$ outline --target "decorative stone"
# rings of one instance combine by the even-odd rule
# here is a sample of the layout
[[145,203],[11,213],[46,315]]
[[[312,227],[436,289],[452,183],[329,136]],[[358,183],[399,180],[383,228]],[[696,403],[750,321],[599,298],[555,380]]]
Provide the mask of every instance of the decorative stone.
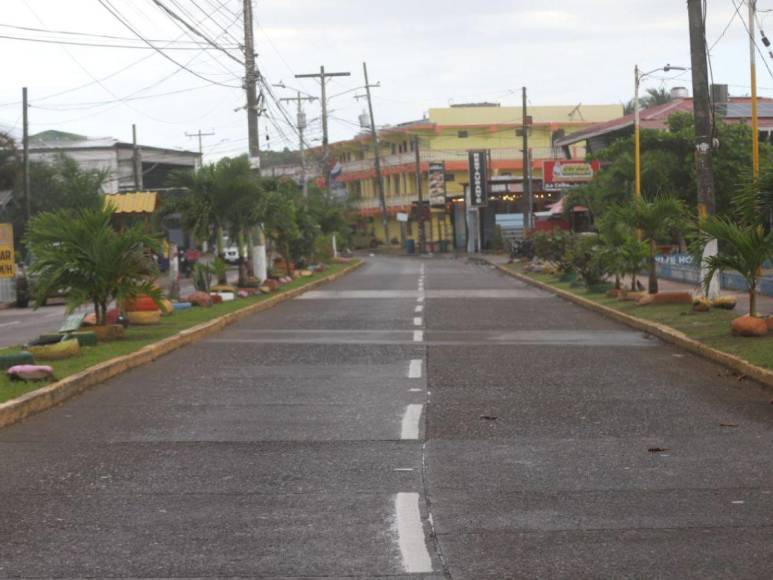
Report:
[[731,310],[735,308],[737,303],[737,297],[733,295],[719,295],[712,301],[712,305],[717,308]]
[[692,307],[693,311],[698,312],[708,312],[711,308],[711,303],[706,297],[702,296],[698,296],[693,299],[693,303]]
[[733,334],[737,336],[754,337],[765,336],[768,331],[768,324],[765,319],[745,315],[735,319],[731,323],[731,329]]
[[16,365],[8,369],[7,373],[12,380],[43,380],[53,376],[53,368],[46,365],[38,365],[26,364],[24,365]]
[[692,304],[693,300],[692,294],[688,292],[660,292],[654,295],[654,304]]
[[195,306],[204,307],[208,307],[212,305],[212,299],[210,295],[205,292],[194,292],[185,298],[185,301],[190,303]]
[[271,289],[270,287],[264,285],[259,287],[259,291],[264,294],[270,294],[272,290]]
[[638,306],[645,306],[654,303],[656,295],[650,294],[644,294],[636,301]]
[[131,311],[126,313],[129,320],[130,324],[142,326],[159,324],[161,319],[161,311],[157,309],[154,311]]

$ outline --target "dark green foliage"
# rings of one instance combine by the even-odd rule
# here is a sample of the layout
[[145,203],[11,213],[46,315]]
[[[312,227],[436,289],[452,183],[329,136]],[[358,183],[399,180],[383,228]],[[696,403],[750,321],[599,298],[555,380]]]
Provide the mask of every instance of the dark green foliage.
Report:
[[160,291],[154,286],[155,264],[148,251],[160,252],[160,243],[138,225],[118,233],[111,225],[112,209],[82,209],[78,211],[66,210],[41,213],[32,219],[27,230],[25,241],[34,257],[30,272],[37,277],[36,306],[45,302],[46,298],[61,289],[67,289],[67,309],[71,311],[84,304],[94,304],[98,324],[104,324],[107,307],[114,300],[121,301],[144,293],[160,300]]

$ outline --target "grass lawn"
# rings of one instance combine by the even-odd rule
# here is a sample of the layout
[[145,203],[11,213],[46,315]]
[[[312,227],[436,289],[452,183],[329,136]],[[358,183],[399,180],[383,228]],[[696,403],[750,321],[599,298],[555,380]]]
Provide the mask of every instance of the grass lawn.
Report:
[[[118,356],[125,355],[198,324],[203,323],[282,293],[305,285],[321,278],[325,278],[344,269],[347,264],[332,264],[323,272],[309,277],[296,279],[269,295],[259,295],[223,303],[207,308],[195,308],[175,312],[171,317],[163,317],[161,324],[153,326],[130,326],[126,331],[124,338],[116,341],[101,343],[95,347],[82,347],[80,356],[60,361],[39,361],[53,367],[55,379],[61,379],[99,363]],[[45,385],[45,381],[35,382],[11,381],[4,372],[0,376],[0,403],[14,398]],[[20,348],[12,348],[0,349],[0,354],[19,352]]]
[[745,311],[714,309],[704,313],[693,312],[690,305],[655,305],[639,306],[634,302],[625,302],[600,294],[588,293],[585,288],[572,288],[569,283],[559,281],[552,275],[523,272],[521,265],[512,263],[508,268],[544,283],[575,294],[638,318],[663,324],[682,332],[688,336],[718,350],[736,355],[756,365],[773,369],[773,334],[758,338],[736,337],[730,333],[730,320],[747,313]]

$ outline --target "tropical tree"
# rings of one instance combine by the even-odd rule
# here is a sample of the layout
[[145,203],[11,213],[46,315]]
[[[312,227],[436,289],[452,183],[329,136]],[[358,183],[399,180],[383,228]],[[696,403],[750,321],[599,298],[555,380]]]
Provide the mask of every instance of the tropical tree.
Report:
[[597,225],[602,245],[602,254],[609,270],[615,277],[615,289],[621,289],[621,278],[627,275],[631,275],[631,290],[635,292],[637,276],[648,255],[648,248],[647,244],[637,239],[635,233],[622,216],[619,208],[615,207],[604,214],[602,218],[597,221]]
[[648,292],[652,294],[658,293],[658,285],[656,265],[657,240],[683,227],[685,220],[685,207],[681,201],[671,197],[659,196],[650,201],[642,198],[636,199],[626,206],[620,208],[619,214],[629,226],[639,231],[643,240],[647,242],[649,247],[648,264],[649,275]]
[[737,223],[725,217],[710,216],[700,223],[702,247],[712,239],[719,241],[719,252],[712,256],[707,256],[702,260],[706,268],[703,284],[707,289],[715,273],[722,271],[736,271],[742,276],[748,285],[749,299],[749,314],[757,317],[756,298],[758,281],[766,261],[773,259],[773,232],[766,232],[764,226],[758,223]]
[[645,108],[666,104],[674,100],[669,91],[663,87],[658,88],[650,88],[646,89],[646,95],[641,100],[642,107]]
[[31,272],[37,276],[36,307],[42,304],[49,295],[60,289],[67,289],[67,312],[88,303],[93,304],[98,325],[105,324],[108,306],[113,300],[122,301],[146,294],[159,301],[162,296],[154,283],[155,264],[150,256],[149,251],[160,252],[160,242],[138,224],[119,233],[111,226],[112,208],[74,210],[63,210],[42,213],[32,218],[26,233],[25,242],[34,256]]

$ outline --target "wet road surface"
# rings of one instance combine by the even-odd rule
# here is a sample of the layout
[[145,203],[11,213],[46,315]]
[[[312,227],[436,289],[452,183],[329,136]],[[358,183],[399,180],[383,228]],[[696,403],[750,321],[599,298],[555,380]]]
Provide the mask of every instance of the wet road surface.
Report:
[[457,260],[374,258],[353,275],[234,325],[222,333],[117,378],[60,407],[0,432],[0,577],[111,578],[584,578],[588,577],[769,578],[773,559],[773,485],[770,393],[717,367],[484,267]]

